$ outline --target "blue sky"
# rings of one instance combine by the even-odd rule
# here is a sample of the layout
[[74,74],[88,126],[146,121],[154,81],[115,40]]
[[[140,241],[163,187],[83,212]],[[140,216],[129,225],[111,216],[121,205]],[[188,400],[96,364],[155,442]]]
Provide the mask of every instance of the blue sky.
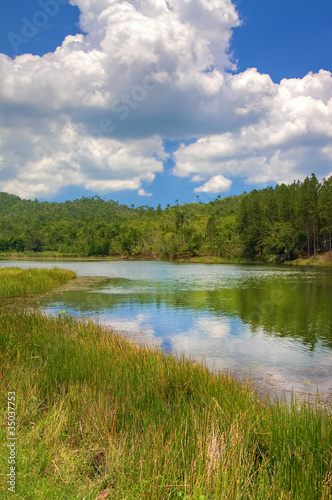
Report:
[[272,2],[257,0],[238,0],[232,4],[229,0],[193,0],[188,6],[185,1],[141,0],[72,0],[71,5],[64,0],[14,0],[0,6],[0,82],[0,189],[23,197],[62,201],[95,194],[127,204],[152,205],[195,201],[197,194],[203,202],[253,189],[304,178],[314,170],[320,178],[332,174],[332,81],[331,76],[332,2],[324,0],[315,3],[299,0]]
[[332,70],[331,52],[332,42],[332,3],[328,0],[321,0],[317,2],[294,0],[290,1],[284,0],[275,1],[253,0],[243,0],[239,5],[239,10],[244,23],[241,28],[234,31],[232,45],[235,57],[239,60],[238,70],[243,71],[249,67],[256,66],[259,72],[269,74],[274,82],[279,83],[282,78],[303,78],[309,71],[316,72],[322,69]]

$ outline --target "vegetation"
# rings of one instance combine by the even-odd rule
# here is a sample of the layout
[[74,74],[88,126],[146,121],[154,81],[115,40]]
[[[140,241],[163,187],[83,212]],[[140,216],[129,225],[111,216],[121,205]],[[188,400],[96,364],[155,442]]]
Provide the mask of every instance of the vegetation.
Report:
[[332,252],[328,252],[328,253],[320,255],[314,255],[304,259],[296,259],[291,261],[287,261],[286,264],[291,265],[312,266],[332,267]]
[[330,251],[332,256],[332,176],[320,184],[314,174],[303,182],[295,182],[288,186],[282,185],[223,199],[218,198],[208,204],[198,203],[168,205],[163,211],[160,205],[155,209],[148,206],[130,207],[96,197],[82,199],[64,203],[52,203],[27,200],[0,192],[0,250],[5,256],[12,252],[37,255],[42,253],[48,256],[62,256],[83,257],[102,256],[115,257],[124,256],[137,259],[162,259],[166,260],[195,258],[250,259],[263,259],[267,261],[283,261]]
[[[2,447],[0,456],[1,470],[6,472],[7,434],[6,419],[7,393],[14,390],[17,395],[17,434],[19,445],[17,456],[17,497],[26,499],[94,499],[103,491],[103,498],[150,499],[183,499],[234,498],[273,499],[288,498],[329,499],[332,493],[332,435],[331,416],[321,408],[304,405],[260,402],[248,383],[245,388],[230,377],[211,373],[204,367],[191,361],[164,354],[158,349],[140,346],[89,322],[79,322],[62,313],[56,319],[37,313],[29,314],[4,312],[0,314],[1,384],[1,406],[3,414],[0,436]],[[1,499],[13,498],[2,480],[1,485]]]
[[40,269],[34,268],[25,270],[18,268],[0,268],[0,299],[24,295],[34,293],[39,293],[46,292],[55,287],[67,282],[76,277],[74,272],[67,270],[62,270],[57,268],[47,269]]
[[[155,210],[151,207],[144,206],[137,208],[124,206],[112,201],[105,201],[99,197],[89,198],[63,203],[53,203],[23,200],[15,196],[2,193],[0,197],[0,252],[21,252],[38,254],[42,252],[79,256],[129,256],[135,258],[153,258],[172,259],[203,254],[220,255],[227,257],[233,257],[241,253],[238,236],[235,229],[235,208],[238,202],[235,197],[216,201],[215,206],[196,203],[181,206],[168,207],[163,211],[160,206]],[[205,240],[205,230],[209,223],[209,218],[212,213],[220,218],[225,232],[223,236],[219,235],[216,249],[212,232]]]
[[262,257],[268,260],[278,257],[289,261],[300,256],[306,256],[317,255],[319,251],[332,251],[332,177],[324,179],[321,185],[313,173],[310,178],[306,178],[303,183],[295,182],[288,186],[282,185],[258,191],[253,191],[243,198],[238,215],[239,229],[244,245],[244,254],[249,257]]

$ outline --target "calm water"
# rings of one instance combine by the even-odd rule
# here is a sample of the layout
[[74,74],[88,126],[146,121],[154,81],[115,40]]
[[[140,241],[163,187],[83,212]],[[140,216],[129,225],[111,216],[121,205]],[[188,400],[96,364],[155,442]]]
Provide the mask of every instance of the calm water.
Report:
[[332,391],[332,269],[272,267],[274,266],[182,264],[157,262],[1,262],[0,266],[39,267],[60,267],[74,270],[79,276],[101,276],[105,278],[94,290],[71,290],[53,293],[39,300],[41,308],[48,313],[57,314],[62,311],[91,318],[137,339],[160,344],[165,351],[184,353],[219,369],[229,369],[240,375],[245,375],[250,368],[254,379],[261,380],[274,391],[287,390],[314,392],[318,389],[325,392]]

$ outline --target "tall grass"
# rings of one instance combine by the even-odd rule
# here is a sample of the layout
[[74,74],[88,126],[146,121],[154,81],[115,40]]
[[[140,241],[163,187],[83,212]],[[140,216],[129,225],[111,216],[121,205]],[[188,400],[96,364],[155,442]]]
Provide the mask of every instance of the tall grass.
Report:
[[85,253],[73,252],[44,251],[42,252],[24,251],[26,252],[0,252],[0,260],[61,260],[67,258],[73,258],[88,257],[88,254]]
[[[110,499],[198,499],[329,499],[332,493],[332,429],[330,415],[320,407],[298,406],[294,400],[291,406],[278,402],[259,401],[251,389],[244,388],[229,376],[212,374],[208,369],[194,362],[169,355],[148,347],[141,347],[88,321],[78,322],[64,314],[54,319],[40,314],[4,313],[0,316],[1,388],[1,405],[2,413],[0,465],[2,471],[6,471],[6,403],[8,390],[17,392],[17,414],[18,460],[17,497],[26,500],[40,498],[51,499],[95,499],[100,492]],[[0,498],[13,498],[1,478]]]
[[314,255],[309,257],[301,258],[291,261],[285,261],[284,264],[289,265],[309,266],[332,267],[332,252],[325,252],[324,254]]
[[49,269],[42,269],[32,268],[25,270],[18,268],[0,268],[0,299],[24,295],[34,293],[39,293],[46,292],[58,285],[65,283],[76,277],[76,274],[72,271],[55,268]]

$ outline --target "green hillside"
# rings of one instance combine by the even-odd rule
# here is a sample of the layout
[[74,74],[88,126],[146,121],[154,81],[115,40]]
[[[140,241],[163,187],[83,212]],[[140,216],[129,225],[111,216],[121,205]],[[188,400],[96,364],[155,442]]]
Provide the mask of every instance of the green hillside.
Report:
[[127,256],[133,258],[164,259],[169,260],[185,258],[216,257],[231,259],[241,258],[260,259],[271,261],[290,260],[331,250],[332,216],[332,177],[320,183],[313,173],[306,181],[258,190],[222,199],[218,198],[208,204],[196,203],[153,208],[146,205],[138,207],[121,205],[117,202],[104,200],[98,196],[60,203],[23,200],[16,196],[0,192],[0,252],[55,252],[80,256]]

